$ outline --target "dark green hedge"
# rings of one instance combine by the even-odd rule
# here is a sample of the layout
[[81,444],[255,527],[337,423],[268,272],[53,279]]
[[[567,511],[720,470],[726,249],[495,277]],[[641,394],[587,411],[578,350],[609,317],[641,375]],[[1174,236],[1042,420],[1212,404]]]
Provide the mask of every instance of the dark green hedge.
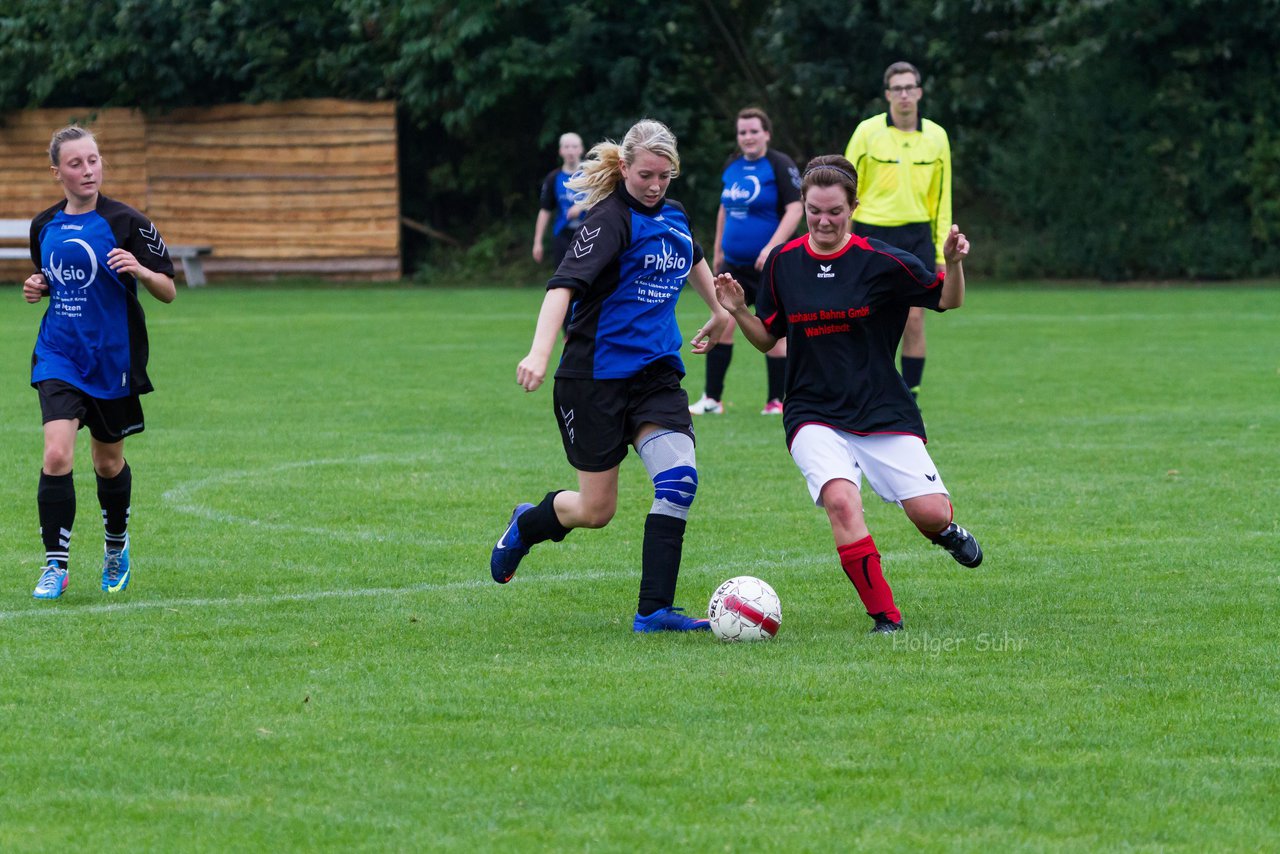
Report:
[[667,121],[680,137],[685,172],[673,194],[688,202],[706,239],[717,200],[719,167],[732,147],[732,115],[745,104],[763,105],[776,120],[775,146],[798,158],[841,150],[858,119],[882,108],[880,74],[889,61],[909,59],[926,71],[925,112],[949,129],[956,166],[955,215],[981,248],[972,265],[997,274],[1120,279],[1139,277],[1227,278],[1276,273],[1280,258],[1280,0],[1115,0],[1092,3],[1009,0],[850,2],[846,0],[628,0],[578,5],[541,0],[458,3],[454,0],[281,0],[268,4],[239,0],[104,0],[94,3],[11,0],[0,11],[0,109],[70,105],[166,107],[197,104],[328,96],[400,102],[405,212],[494,257],[525,253],[538,178],[555,164],[555,137],[574,128],[590,142],[619,135],[645,114]]

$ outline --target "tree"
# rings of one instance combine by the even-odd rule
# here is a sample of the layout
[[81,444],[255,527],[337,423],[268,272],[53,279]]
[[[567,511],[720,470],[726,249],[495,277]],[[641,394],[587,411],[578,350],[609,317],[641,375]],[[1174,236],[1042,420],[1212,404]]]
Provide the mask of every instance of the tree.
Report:
[[555,162],[555,137],[572,128],[590,142],[619,137],[641,116],[662,119],[679,135],[684,172],[672,192],[690,208],[698,233],[706,235],[718,200],[720,167],[732,147],[732,116],[748,103],[764,107],[775,120],[774,145],[800,160],[842,149],[858,120],[882,109],[880,73],[894,59],[912,60],[926,73],[925,113],[948,127],[956,166],[955,211],[983,248],[971,266],[1014,275],[1105,276],[1239,276],[1275,270],[1280,251],[1280,88],[1280,0],[1099,0],[1084,4],[1065,0],[787,0],[615,0],[571,8],[550,0],[362,0],[186,3],[179,0],[8,0],[0,14],[0,111],[39,106],[129,106],[155,110],[187,105],[313,97],[397,100],[401,109],[401,170],[405,212],[474,244],[522,255],[538,180]]

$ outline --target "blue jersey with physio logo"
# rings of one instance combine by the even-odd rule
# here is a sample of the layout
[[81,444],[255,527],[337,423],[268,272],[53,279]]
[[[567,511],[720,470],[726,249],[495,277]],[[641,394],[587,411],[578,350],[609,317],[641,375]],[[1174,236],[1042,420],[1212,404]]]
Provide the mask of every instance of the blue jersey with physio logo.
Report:
[[785,155],[768,148],[765,156],[750,161],[744,155],[730,160],[723,171],[721,203],[725,211],[721,247],[726,263],[737,266],[753,266],[762,248],[769,243],[778,226],[787,205],[800,199],[800,174],[794,163]]
[[693,267],[703,259],[702,249],[693,239],[685,211],[679,203],[665,199],[652,209],[635,200],[620,183],[615,192],[592,208],[555,275],[548,281],[548,289],[563,287],[574,290],[575,298],[557,377],[600,379],[629,378],[655,362],[666,362],[683,374],[680,351],[683,340],[675,320],[676,301]]
[[107,265],[108,252],[118,247],[131,251],[142,265],[171,277],[174,271],[167,249],[152,223],[134,208],[100,195],[95,211],[68,215],[65,201],[41,213],[31,223],[31,258],[40,268],[49,284],[49,305],[42,320],[32,358],[31,384],[50,379],[63,380],[95,398],[114,399],[153,390],[146,373],[148,346],[144,315],[137,298],[137,281],[131,274],[116,274]]
[[540,207],[545,210],[557,212],[553,225],[553,234],[558,235],[566,226],[575,230],[582,224],[582,213],[570,221],[567,215],[568,211],[576,203],[578,192],[565,187],[566,183],[573,175],[557,169],[548,174],[543,182],[540,194]]

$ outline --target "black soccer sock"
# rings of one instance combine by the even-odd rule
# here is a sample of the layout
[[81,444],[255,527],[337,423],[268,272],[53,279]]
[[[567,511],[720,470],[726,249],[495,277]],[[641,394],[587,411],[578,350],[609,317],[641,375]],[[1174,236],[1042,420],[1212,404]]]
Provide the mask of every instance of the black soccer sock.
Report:
[[571,529],[564,526],[559,521],[554,509],[554,500],[556,495],[564,490],[556,490],[548,493],[540,503],[517,518],[517,527],[521,540],[525,547],[530,547],[538,543],[548,540],[556,542],[562,541]]
[[901,368],[902,376],[908,388],[912,390],[913,396],[922,382],[925,361],[925,357],[912,357],[902,356],[901,361]]
[[780,357],[766,356],[768,391],[767,401],[782,400],[784,395],[786,364],[786,357]]
[[125,544],[131,504],[131,470],[126,461],[120,472],[114,477],[109,479],[97,474],[97,492],[103,518],[106,547],[113,549],[122,549]]
[[672,605],[678,579],[686,521],[672,516],[650,513],[646,519],[642,552],[642,572],[637,612],[643,617]]
[[69,547],[76,509],[73,473],[57,476],[49,475],[41,471],[37,493],[38,510],[42,539],[46,553],[46,564],[59,563],[63,568],[68,567]]
[[706,356],[706,376],[705,395],[717,401],[723,400],[724,384],[733,353],[733,345],[720,343],[716,345]]

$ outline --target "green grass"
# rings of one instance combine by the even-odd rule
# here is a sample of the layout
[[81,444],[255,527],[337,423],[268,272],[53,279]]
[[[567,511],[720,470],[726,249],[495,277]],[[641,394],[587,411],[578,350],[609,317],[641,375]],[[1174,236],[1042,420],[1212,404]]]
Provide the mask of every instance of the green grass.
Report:
[[[965,309],[931,319],[923,406],[934,454],[965,525],[981,537],[988,559],[968,572],[917,536],[900,511],[869,496],[868,516],[910,631],[867,638],[868,621],[837,564],[827,525],[786,453],[778,419],[761,418],[763,359],[740,343],[728,380],[729,415],[698,420],[701,487],[691,520],[677,602],[697,612],[721,579],[746,572],[766,578],[783,598],[783,630],[769,644],[720,645],[705,637],[632,635],[641,529],[652,489],[634,455],[623,466],[619,515],[609,527],[536,548],[507,588],[488,581],[487,554],[513,503],[575,484],[552,422],[550,387],[528,396],[513,381],[532,332],[541,290],[183,289],[171,307],[148,302],[156,393],[146,398],[148,432],[127,442],[133,477],[134,582],[122,597],[98,591],[100,528],[86,437],[78,448],[79,509],[69,593],[53,604],[30,599],[41,558],[34,501],[41,445],[37,403],[25,370],[40,311],[11,293],[1,320],[0,560],[5,568],[0,596],[0,849],[7,851],[444,850],[911,850],[1273,850],[1280,846],[1280,689],[1277,685],[1280,525],[1276,464],[1280,435],[1280,288],[1140,289],[988,288],[975,281]],[[687,335],[706,312],[690,294],[680,307]],[[692,356],[687,387],[697,396],[704,369]]]

